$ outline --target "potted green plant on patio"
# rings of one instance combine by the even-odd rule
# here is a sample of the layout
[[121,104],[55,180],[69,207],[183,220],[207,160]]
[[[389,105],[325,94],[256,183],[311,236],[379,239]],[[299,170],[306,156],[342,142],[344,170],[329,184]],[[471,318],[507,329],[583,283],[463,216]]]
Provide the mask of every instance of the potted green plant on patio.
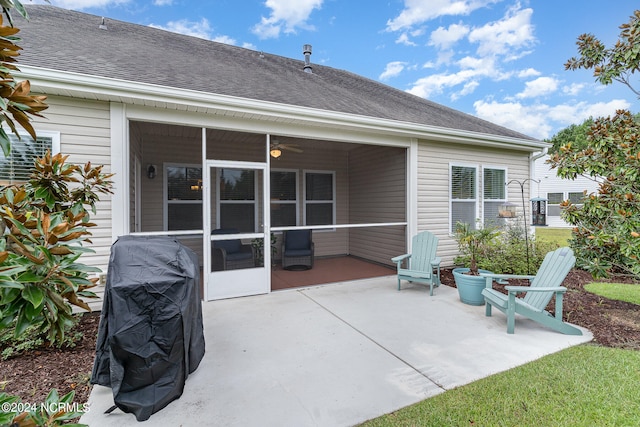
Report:
[[452,271],[461,301],[467,304],[474,305],[484,305],[484,298],[481,293],[485,285],[485,279],[479,273],[490,273],[489,271],[478,268],[478,256],[486,250],[488,246],[500,233],[497,228],[486,226],[479,226],[473,229],[469,223],[456,223],[455,236],[460,252],[461,257],[468,266],[453,269]]

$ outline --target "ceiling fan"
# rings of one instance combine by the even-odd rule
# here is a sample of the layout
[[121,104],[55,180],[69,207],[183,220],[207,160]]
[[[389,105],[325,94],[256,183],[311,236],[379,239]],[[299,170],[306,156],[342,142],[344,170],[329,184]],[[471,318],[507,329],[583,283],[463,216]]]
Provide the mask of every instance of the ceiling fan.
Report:
[[270,155],[274,158],[279,158],[282,154],[282,150],[287,150],[292,152],[301,153],[304,151],[296,144],[291,144],[281,143],[277,140],[273,140],[271,144],[270,151]]

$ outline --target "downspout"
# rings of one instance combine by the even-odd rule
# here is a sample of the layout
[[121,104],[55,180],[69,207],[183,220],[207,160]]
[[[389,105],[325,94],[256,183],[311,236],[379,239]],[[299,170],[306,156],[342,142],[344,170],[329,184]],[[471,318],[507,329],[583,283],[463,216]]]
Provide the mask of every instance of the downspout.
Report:
[[[530,182],[536,182],[538,186],[538,192],[539,190],[540,181],[536,179],[536,171],[535,164],[536,160],[537,160],[547,155],[548,151],[548,147],[544,147],[540,153],[534,154],[532,153],[530,157]],[[529,197],[530,199],[532,196],[530,192]]]

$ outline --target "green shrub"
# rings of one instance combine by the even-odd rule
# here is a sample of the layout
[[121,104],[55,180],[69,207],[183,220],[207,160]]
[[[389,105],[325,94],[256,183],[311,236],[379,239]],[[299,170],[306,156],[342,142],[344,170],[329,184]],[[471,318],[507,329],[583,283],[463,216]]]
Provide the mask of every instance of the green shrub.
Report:
[[[500,236],[486,245],[485,249],[476,255],[478,267],[499,274],[511,274],[526,275],[535,273],[541,264],[546,254],[559,246],[555,243],[542,241],[536,241],[535,237],[531,235],[528,238],[529,249],[527,258],[527,242],[525,238],[524,229],[522,226],[506,226],[502,228]],[[470,262],[470,257],[464,254],[455,258],[455,263],[467,266]]]
[[[9,327],[0,331],[0,359],[5,360],[18,356],[27,351],[36,349],[51,345],[47,339],[47,334],[41,330],[42,325],[30,325],[22,334],[17,337],[15,335],[16,322],[14,321]],[[53,345],[57,348],[66,348],[75,347],[76,343],[83,338],[83,333],[73,330],[78,323],[78,318],[74,315],[74,323],[65,331],[64,338],[60,341],[56,341]]]

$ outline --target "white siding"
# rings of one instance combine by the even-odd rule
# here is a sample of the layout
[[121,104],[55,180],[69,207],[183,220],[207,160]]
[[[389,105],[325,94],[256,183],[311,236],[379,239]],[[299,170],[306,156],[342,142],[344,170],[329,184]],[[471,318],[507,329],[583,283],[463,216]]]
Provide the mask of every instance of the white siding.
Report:
[[[483,148],[454,144],[426,141],[420,141],[418,152],[418,183],[417,187],[418,197],[418,231],[428,230],[434,233],[440,238],[438,250],[438,255],[443,258],[443,265],[452,265],[458,250],[456,241],[452,237],[449,230],[449,164],[456,163],[492,167],[507,167],[507,181],[514,179],[522,182],[529,177],[529,155],[525,152]],[[508,186],[507,195],[508,200],[519,205],[519,216],[522,211],[520,185],[513,184]],[[525,184],[525,202],[529,203],[529,186]],[[482,195],[482,179],[478,177],[478,190]],[[530,206],[527,205],[527,212],[530,216]]]
[[[103,172],[110,173],[111,168],[110,149],[110,110],[109,103],[50,96],[47,100],[48,109],[43,112],[44,118],[36,118],[32,121],[36,131],[51,131],[60,132],[60,150],[62,154],[69,155],[68,162],[78,164],[83,164],[89,161],[95,166],[104,165]],[[92,221],[98,225],[90,229],[92,233],[92,243],[85,245],[95,251],[95,254],[87,254],[82,256],[81,261],[86,264],[99,267],[106,271],[112,239],[111,223],[111,195],[102,195],[97,205],[97,213],[92,216]]]
[[[534,178],[541,181],[539,185],[534,182],[532,193],[534,197],[538,197],[547,198],[547,193],[563,193],[563,200],[568,199],[568,193],[588,191],[586,193],[595,193],[598,189],[598,183],[588,178],[580,176],[574,180],[562,179],[557,176],[556,169],[551,169],[546,162],[550,157],[547,155],[535,161],[535,167]],[[558,216],[551,216],[547,215],[547,225],[551,227],[570,227],[567,223]]]

